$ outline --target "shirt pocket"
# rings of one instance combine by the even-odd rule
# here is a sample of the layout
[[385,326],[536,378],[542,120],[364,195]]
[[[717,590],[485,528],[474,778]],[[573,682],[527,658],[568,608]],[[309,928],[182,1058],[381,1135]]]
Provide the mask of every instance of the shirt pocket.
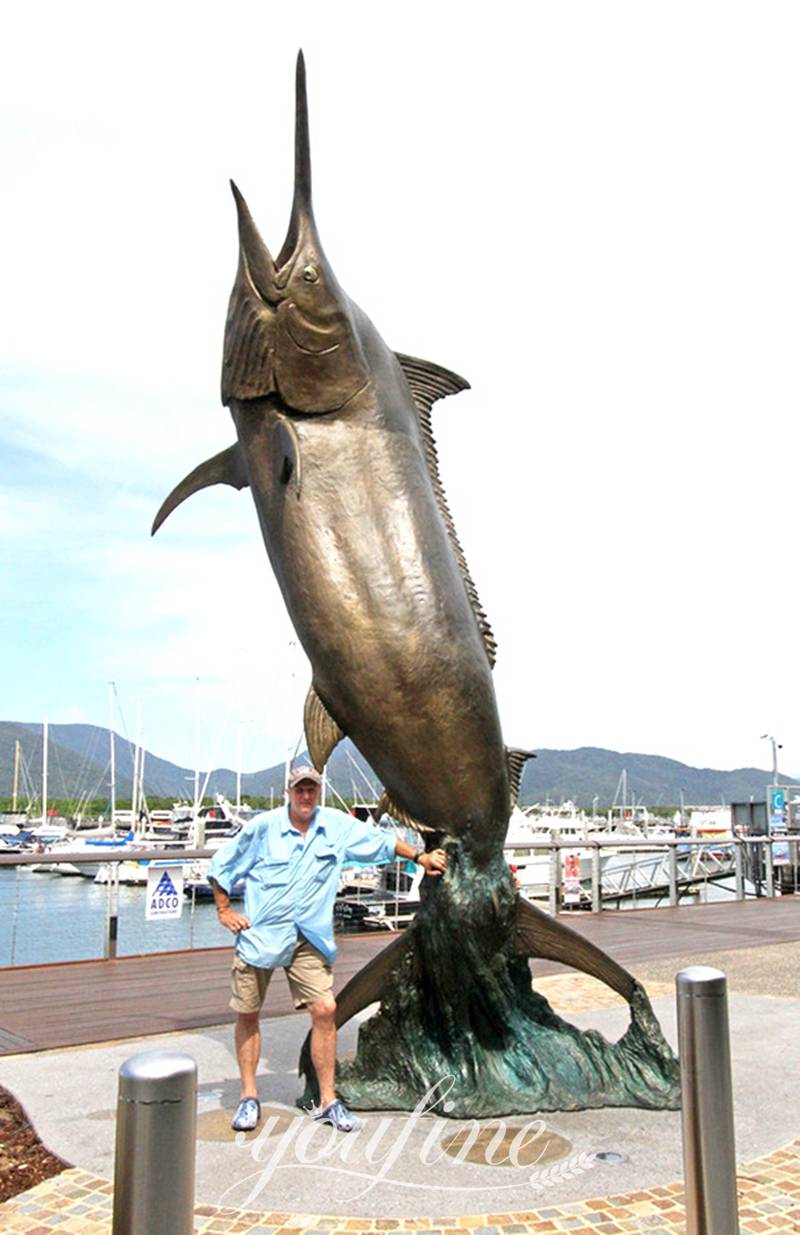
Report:
[[336,870],[337,862],[337,855],[336,851],[332,849],[320,850],[314,854],[314,859],[312,869],[312,878],[314,882],[322,884],[326,882]]
[[285,887],[289,882],[290,875],[288,859],[275,859],[271,860],[263,860],[258,863],[253,872],[262,887],[266,889]]

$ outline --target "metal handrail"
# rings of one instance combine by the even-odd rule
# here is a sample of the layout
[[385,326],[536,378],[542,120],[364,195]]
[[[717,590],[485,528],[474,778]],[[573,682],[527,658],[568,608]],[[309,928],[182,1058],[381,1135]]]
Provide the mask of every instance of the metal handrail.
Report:
[[97,852],[89,853],[84,849],[76,852],[44,850],[38,853],[28,851],[16,853],[11,853],[5,850],[0,853],[0,866],[30,865],[45,862],[49,864],[68,863],[74,864],[129,860],[142,861],[168,861],[172,863],[213,857],[214,849],[169,849],[158,848],[146,849],[130,847],[97,846]]
[[[781,836],[769,835],[702,838],[659,838],[595,837],[554,838],[526,841],[514,839],[509,846],[515,850],[541,850],[585,848],[621,848],[646,851],[675,847],[725,846],[800,843],[800,832]],[[217,850],[206,848],[179,849],[97,846],[97,852],[50,850],[39,852],[3,850],[0,854],[0,866],[27,865],[43,862],[75,864],[125,860],[178,862],[212,857]]]
[[[550,870],[548,900],[550,912],[557,913],[561,907],[561,877],[559,853],[580,850],[591,857],[591,908],[599,913],[607,902],[649,895],[652,889],[636,880],[645,864],[657,865],[659,857],[667,862],[663,886],[667,892],[669,905],[676,906],[680,899],[681,866],[685,870],[686,860],[695,865],[690,882],[693,886],[731,876],[735,881],[734,894],[737,900],[744,900],[747,894],[745,878],[747,864],[751,867],[750,880],[755,886],[755,895],[770,898],[785,890],[779,884],[774,846],[788,846],[790,865],[794,870],[794,892],[800,892],[798,858],[800,834],[790,833],[786,835],[675,837],[578,836],[514,840],[508,846],[521,870],[532,862],[532,855],[549,853]],[[632,865],[625,878],[625,886],[614,884],[614,872],[600,871],[603,853],[631,854]],[[729,870],[715,860],[715,851],[723,850]],[[712,862],[709,868],[707,855],[710,850]]]
[[595,837],[553,838],[530,841],[513,840],[508,846],[516,850],[541,850],[587,848],[620,848],[647,851],[673,847],[702,846],[731,847],[741,843],[750,845],[800,843],[800,832],[781,836],[772,835],[701,838],[678,837],[674,838],[659,838]]

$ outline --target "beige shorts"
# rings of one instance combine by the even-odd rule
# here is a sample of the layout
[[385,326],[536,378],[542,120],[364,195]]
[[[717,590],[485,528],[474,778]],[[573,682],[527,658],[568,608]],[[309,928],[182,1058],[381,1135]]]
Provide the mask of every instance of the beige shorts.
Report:
[[[300,935],[290,964],[284,967],[293,1001],[298,1009],[315,1002],[331,994],[333,989],[333,971],[321,952]],[[262,1006],[268,986],[274,970],[254,967],[243,960],[235,952],[232,969],[230,1008],[238,1013],[258,1012]]]

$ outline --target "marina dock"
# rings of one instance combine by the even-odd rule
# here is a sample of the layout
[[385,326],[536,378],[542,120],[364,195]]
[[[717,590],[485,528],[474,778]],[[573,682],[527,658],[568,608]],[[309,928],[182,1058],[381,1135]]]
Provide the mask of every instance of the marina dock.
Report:
[[[0,1054],[7,1055],[224,1025],[235,1018],[228,1008],[231,949],[226,947],[121,958],[0,969]],[[608,913],[563,914],[560,919],[636,973],[637,966],[699,953],[719,952],[800,941],[800,906],[794,896]],[[396,936],[391,932],[339,937],[335,972],[337,989]],[[266,1017],[273,1019],[294,1015],[286,984],[277,980],[271,987]],[[534,976],[566,972],[552,962],[533,962]]]
[[[227,994],[228,949],[2,971],[2,1025],[28,1032],[39,1048],[4,1056],[3,1082],[20,1098],[46,1144],[75,1166],[0,1205],[0,1227],[26,1235],[110,1235],[117,1073],[122,1062],[140,1050],[164,1049],[188,1052],[199,1066],[195,1232],[210,1235],[421,1235],[603,1235],[646,1231],[686,1235],[679,1112],[617,1109],[547,1114],[545,1134],[568,1142],[568,1158],[521,1171],[478,1158],[456,1167],[426,1150],[433,1124],[429,1116],[412,1129],[407,1114],[390,1117],[393,1169],[384,1176],[385,1142],[376,1157],[370,1153],[388,1113],[367,1114],[367,1143],[342,1162],[307,1164],[285,1140],[290,1126],[308,1131],[310,1124],[295,1111],[297,1051],[307,1028],[304,1015],[291,1015],[278,979],[271,993],[258,1086],[266,1117],[280,1121],[272,1135],[235,1136],[229,1126],[238,1091],[230,1025],[218,1023]],[[800,1224],[800,1141],[791,1085],[800,994],[800,916],[796,897],[734,905],[726,903],[615,914],[569,916],[569,923],[608,948],[642,980],[669,1041],[676,1042],[674,973],[688,964],[715,964],[729,977],[740,1235],[794,1235]],[[535,984],[559,1015],[614,1040],[627,1026],[628,1010],[617,996],[586,976],[538,963]],[[391,941],[388,935],[342,940],[339,981],[372,950]],[[121,1032],[120,1040],[48,1050],[46,1044],[68,1035],[67,1021],[83,1022],[84,1038],[96,1016],[94,1035]],[[341,1030],[340,1054],[354,1050],[358,1020]],[[31,998],[37,1001],[24,1022],[9,1020],[9,1012]],[[123,1023],[127,1015],[163,1030],[148,1035]],[[528,1122],[524,1117],[505,1121],[511,1136]],[[119,1000],[122,1014],[115,1023],[108,1004]],[[594,1161],[602,1149],[616,1166]],[[486,1135],[493,1135],[499,1121],[486,1121]],[[182,1023],[208,1023],[207,1028],[180,1028]],[[433,1164],[420,1171],[421,1154]]]

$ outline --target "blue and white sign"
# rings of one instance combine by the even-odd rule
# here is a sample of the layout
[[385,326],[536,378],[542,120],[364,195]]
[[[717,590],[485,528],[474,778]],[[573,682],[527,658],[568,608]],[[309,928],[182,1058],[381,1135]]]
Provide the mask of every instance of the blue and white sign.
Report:
[[780,830],[784,824],[785,800],[785,789],[772,786],[769,791],[770,797],[770,830]]
[[183,865],[169,866],[158,866],[151,863],[148,870],[146,909],[146,920],[174,920],[181,916],[183,901]]

